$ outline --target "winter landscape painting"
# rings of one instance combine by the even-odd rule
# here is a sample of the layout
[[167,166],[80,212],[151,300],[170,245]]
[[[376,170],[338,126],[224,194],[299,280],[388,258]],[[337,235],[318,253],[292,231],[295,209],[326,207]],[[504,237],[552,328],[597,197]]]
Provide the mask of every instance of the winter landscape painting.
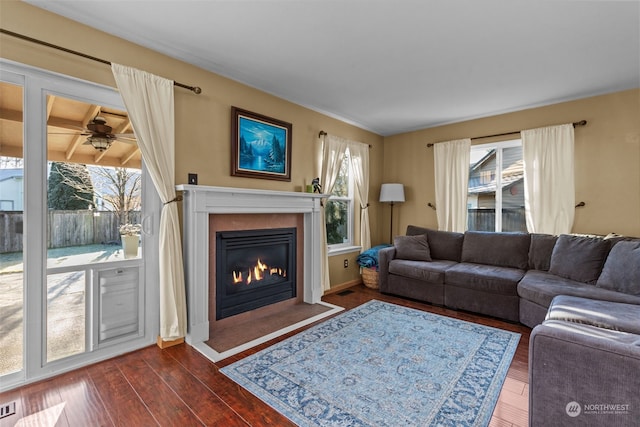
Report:
[[291,124],[232,106],[232,176],[239,176],[290,181],[291,132],[293,128]]

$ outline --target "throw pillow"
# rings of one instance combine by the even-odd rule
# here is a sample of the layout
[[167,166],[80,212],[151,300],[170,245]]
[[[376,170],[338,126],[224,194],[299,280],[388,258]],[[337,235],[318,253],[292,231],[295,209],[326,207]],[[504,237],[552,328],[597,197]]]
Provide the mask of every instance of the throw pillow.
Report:
[[606,257],[610,249],[610,243],[601,238],[595,237],[568,235],[561,235],[558,239],[554,247],[551,258],[549,272],[558,276],[585,283],[595,284],[601,272]]
[[419,235],[426,234],[429,243],[430,251],[430,255],[432,259],[443,260],[449,260],[457,262],[461,262],[461,255],[464,237],[463,233],[443,231],[416,226],[408,225],[406,232],[407,236]]
[[424,261],[432,261],[430,254],[430,250],[426,234],[425,235],[409,236],[398,236],[394,238],[394,245],[396,249],[396,253],[395,258],[398,259]]
[[529,256],[529,269],[544,271],[548,271],[550,267],[550,261],[558,236],[546,234],[541,234],[531,234],[531,243],[528,256]]
[[613,246],[606,260],[602,273],[598,279],[596,285],[601,288],[607,289],[633,295],[640,295],[640,241],[620,241]]

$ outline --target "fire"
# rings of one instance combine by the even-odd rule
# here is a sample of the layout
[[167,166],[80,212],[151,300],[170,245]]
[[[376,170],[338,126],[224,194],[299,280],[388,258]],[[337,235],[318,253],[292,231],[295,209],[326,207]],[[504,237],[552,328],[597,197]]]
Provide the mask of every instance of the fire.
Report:
[[240,272],[233,271],[233,284],[240,283],[243,281],[242,277],[242,273]]
[[286,270],[280,268],[274,267],[270,267],[259,259],[258,259],[255,266],[249,269],[246,274],[247,278],[245,283],[243,277],[243,272],[237,271],[233,271],[233,284],[239,284],[246,283],[248,285],[255,281],[264,280],[266,276],[279,276],[285,278],[287,277]]

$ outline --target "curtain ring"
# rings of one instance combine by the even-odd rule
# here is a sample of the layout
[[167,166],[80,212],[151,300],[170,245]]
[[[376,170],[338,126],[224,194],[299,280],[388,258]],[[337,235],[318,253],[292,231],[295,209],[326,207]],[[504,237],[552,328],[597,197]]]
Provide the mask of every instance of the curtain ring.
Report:
[[179,202],[183,200],[183,196],[181,195],[175,195],[177,196],[173,199],[162,204],[165,205],[175,202]]

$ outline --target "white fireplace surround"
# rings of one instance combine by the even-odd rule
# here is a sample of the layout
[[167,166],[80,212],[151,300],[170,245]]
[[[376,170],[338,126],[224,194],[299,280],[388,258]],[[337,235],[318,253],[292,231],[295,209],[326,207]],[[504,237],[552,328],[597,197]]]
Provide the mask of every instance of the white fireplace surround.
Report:
[[189,344],[198,348],[200,343],[209,340],[209,214],[255,214],[298,213],[303,214],[304,233],[303,286],[303,302],[314,304],[320,303],[322,295],[321,272],[320,200],[327,195],[298,192],[289,192],[194,185],[178,185],[176,189],[183,192],[184,250],[188,313],[188,331],[186,339]]

